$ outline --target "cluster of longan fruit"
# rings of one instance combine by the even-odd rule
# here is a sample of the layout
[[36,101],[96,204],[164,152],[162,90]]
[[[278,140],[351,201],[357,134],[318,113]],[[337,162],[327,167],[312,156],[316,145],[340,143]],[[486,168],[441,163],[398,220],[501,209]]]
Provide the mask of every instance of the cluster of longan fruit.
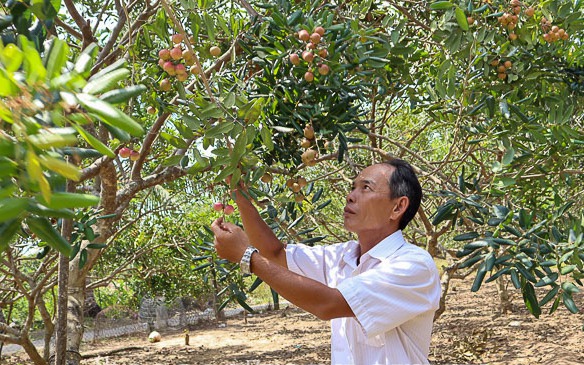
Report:
[[308,184],[306,179],[305,178],[300,176],[300,177],[295,178],[291,178],[286,181],[286,186],[294,193],[294,197],[295,201],[299,203],[303,201],[305,198],[304,194],[300,191]]
[[307,149],[302,153],[301,158],[303,163],[308,166],[312,166],[316,165],[316,158],[318,157],[318,153],[315,149],[310,148],[315,141],[315,135],[313,127],[309,124],[310,125],[306,125],[303,131],[304,137],[301,143],[301,147]]
[[496,69],[497,73],[497,77],[501,80],[505,80],[507,77],[507,71],[511,69],[513,65],[513,63],[509,60],[502,62],[498,59],[494,59],[490,64],[494,67],[498,67]]
[[[158,64],[165,72],[170,77],[175,77],[178,81],[183,82],[187,80],[189,76],[189,72],[194,75],[198,75],[202,71],[195,61],[195,55],[185,47],[183,47],[184,36],[181,34],[175,34],[171,37],[173,45],[169,48],[164,48],[159,51],[158,55],[159,57]],[[160,91],[169,91],[171,88],[171,80],[167,77],[160,81]],[[217,46],[213,46],[208,50],[213,57],[218,57],[221,53],[221,49]],[[190,44],[194,44],[196,42],[192,36],[189,39]]]
[[544,16],[541,21],[541,27],[544,32],[543,36],[544,40],[548,43],[552,43],[561,40],[569,40],[569,35],[564,29],[552,24],[550,20],[549,22]]
[[305,28],[295,34],[299,40],[306,43],[305,50],[300,53],[291,53],[289,57],[290,62],[295,66],[301,65],[302,60],[306,62],[309,66],[304,75],[304,79],[308,82],[312,82],[315,77],[315,71],[324,76],[329,74],[330,70],[329,66],[323,62],[328,56],[328,51],[324,42],[322,42],[326,29],[318,25],[311,34]]
[[[510,0],[510,11],[503,14],[498,18],[498,22],[505,28],[510,31],[509,38],[512,42],[518,38],[517,34],[513,31],[517,26],[519,20],[519,16],[523,10],[522,6],[523,6],[520,0]],[[533,17],[535,13],[535,9],[532,7],[527,7],[523,13],[528,17]]]
[[[169,48],[161,49],[158,54],[159,58],[158,64],[166,73],[170,77],[175,77],[178,81],[183,82],[187,80],[189,76],[186,68],[195,64],[193,53],[187,49],[183,48],[182,41],[183,43],[184,38],[182,34],[175,34],[171,36],[173,45]],[[169,91],[171,87],[171,83],[169,78],[164,78],[160,83],[160,89],[163,91]]]

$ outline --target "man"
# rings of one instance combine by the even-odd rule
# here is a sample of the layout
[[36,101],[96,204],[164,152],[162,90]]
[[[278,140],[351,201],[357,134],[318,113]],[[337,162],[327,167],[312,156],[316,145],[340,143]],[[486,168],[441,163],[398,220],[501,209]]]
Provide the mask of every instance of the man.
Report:
[[394,160],[366,167],[355,179],[344,209],[344,227],[357,235],[358,240],[326,246],[283,245],[263,220],[251,202],[237,191],[236,200],[244,224],[245,232],[235,225],[218,219],[212,225],[217,253],[232,262],[241,262],[242,271],[250,271],[259,277],[290,302],[322,319],[331,320],[331,361],[332,365],[409,364],[427,364],[434,312],[438,308],[440,295],[439,275],[431,256],[424,250],[405,241],[401,231],[415,215],[420,205],[422,190],[412,167],[403,160]]

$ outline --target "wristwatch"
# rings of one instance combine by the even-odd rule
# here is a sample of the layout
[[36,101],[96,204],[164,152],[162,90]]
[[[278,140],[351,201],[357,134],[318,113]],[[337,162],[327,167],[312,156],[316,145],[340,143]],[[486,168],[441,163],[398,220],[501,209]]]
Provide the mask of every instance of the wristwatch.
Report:
[[249,246],[245,251],[240,262],[240,264],[241,272],[245,275],[250,275],[251,273],[251,266],[250,268],[251,261],[251,257],[254,252],[259,252],[257,251],[259,250],[252,246]]

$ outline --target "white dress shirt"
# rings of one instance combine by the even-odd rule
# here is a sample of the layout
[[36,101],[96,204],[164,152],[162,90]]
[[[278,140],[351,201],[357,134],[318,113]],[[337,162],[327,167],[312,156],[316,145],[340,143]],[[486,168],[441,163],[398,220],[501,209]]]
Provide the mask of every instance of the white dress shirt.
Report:
[[300,244],[291,244],[286,247],[288,268],[292,271],[315,280],[340,291],[354,313],[355,317],[338,318],[331,320],[331,364],[336,365],[415,364],[427,364],[434,313],[438,309],[441,290],[438,272],[432,258],[427,251],[405,241],[401,231],[397,231],[383,240],[363,255],[357,265],[360,249],[357,241],[351,241],[332,245],[311,247]]

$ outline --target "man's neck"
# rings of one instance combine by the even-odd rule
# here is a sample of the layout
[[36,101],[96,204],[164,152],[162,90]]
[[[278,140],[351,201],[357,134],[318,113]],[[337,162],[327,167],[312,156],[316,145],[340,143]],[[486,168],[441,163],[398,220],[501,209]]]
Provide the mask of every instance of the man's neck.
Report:
[[360,256],[361,256],[377,245],[380,242],[384,239],[397,231],[394,227],[389,229],[376,231],[364,232],[359,232],[358,236],[358,240],[360,248]]

